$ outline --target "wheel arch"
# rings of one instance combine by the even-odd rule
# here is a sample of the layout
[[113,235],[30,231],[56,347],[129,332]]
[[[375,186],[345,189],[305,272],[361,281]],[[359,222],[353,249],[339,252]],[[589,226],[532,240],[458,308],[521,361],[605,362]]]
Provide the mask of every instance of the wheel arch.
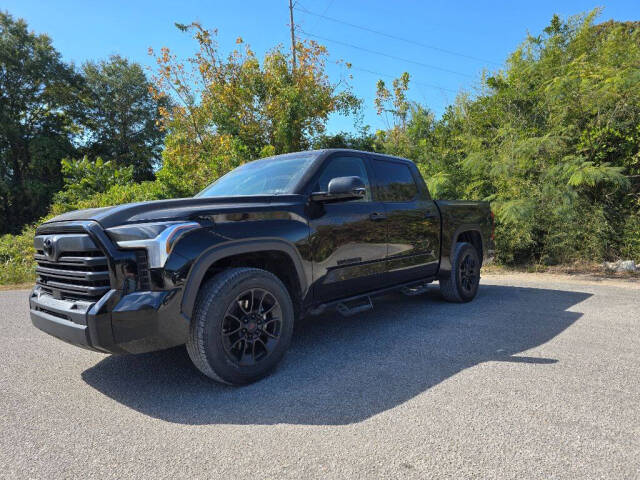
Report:
[[463,242],[467,242],[475,247],[481,263],[482,262],[484,249],[481,231],[479,227],[475,227],[467,228],[463,226],[456,230],[451,247],[450,259],[452,257],[457,243]]
[[270,238],[233,241],[211,247],[201,254],[190,269],[185,286],[181,306],[182,313],[188,318],[192,318],[196,298],[202,284],[213,275],[224,268],[247,266],[262,268],[275,274],[285,285],[290,292],[297,312],[308,289],[307,283],[301,258],[295,247],[282,239]]
[[[477,224],[464,224],[457,227],[450,237],[446,237],[443,231],[443,237],[442,256],[440,264],[440,269],[438,275],[439,278],[446,278],[451,270],[451,263],[457,243],[464,241],[468,241],[477,249],[480,260],[482,262],[485,247],[482,232],[482,226]],[[446,228],[443,224],[443,229]]]

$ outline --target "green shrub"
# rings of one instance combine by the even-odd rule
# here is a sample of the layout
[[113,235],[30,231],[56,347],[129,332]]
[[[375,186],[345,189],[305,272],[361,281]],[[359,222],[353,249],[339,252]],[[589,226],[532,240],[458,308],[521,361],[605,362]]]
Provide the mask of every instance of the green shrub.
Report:
[[115,185],[125,186],[131,184],[133,175],[133,167],[118,167],[115,163],[108,161],[104,162],[99,156],[94,162],[85,157],[79,160],[62,159],[61,168],[64,178],[64,188],[54,196],[53,202],[57,209],[66,211],[75,209],[78,203],[98,193],[105,192]]
[[622,235],[621,257],[625,259],[633,259],[640,264],[640,211],[637,215],[633,215],[628,218],[625,224]]
[[20,235],[13,235],[7,234],[0,237],[0,285],[26,283],[33,282],[35,278],[35,264],[33,257],[35,252],[33,247],[34,227],[26,227]]
[[167,190],[163,185],[156,181],[147,181],[140,183],[134,183],[126,185],[113,185],[106,191],[97,193],[87,198],[77,201],[70,209],[68,204],[53,204],[51,214],[58,215],[69,210],[73,210],[102,207],[167,198]]

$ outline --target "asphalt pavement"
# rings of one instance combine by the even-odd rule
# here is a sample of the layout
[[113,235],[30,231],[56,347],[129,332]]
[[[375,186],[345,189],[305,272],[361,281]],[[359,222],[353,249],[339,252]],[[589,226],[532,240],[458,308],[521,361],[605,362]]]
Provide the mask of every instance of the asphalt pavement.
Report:
[[348,318],[329,313],[301,321],[296,327],[293,343],[281,366],[267,379],[242,388],[217,385],[194,370],[183,348],[136,356],[107,356],[70,346],[33,328],[28,317],[27,291],[0,291],[0,478],[16,479],[101,478],[243,478],[260,479],[397,478],[640,479],[640,283],[617,281],[593,282],[540,275],[501,275],[484,277],[477,299],[469,304],[446,304],[435,289],[416,297],[393,295],[374,300],[375,310]]

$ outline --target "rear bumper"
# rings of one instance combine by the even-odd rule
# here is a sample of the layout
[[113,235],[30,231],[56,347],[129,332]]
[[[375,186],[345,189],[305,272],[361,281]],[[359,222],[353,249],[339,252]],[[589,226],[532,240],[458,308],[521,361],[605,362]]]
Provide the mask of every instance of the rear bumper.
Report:
[[36,286],[31,293],[29,299],[31,320],[35,327],[63,341],[84,348],[107,353],[142,353],[167,348],[185,343],[188,335],[188,320],[180,314],[177,290],[136,292],[123,296],[119,290],[111,290],[97,302],[90,302],[56,299]]

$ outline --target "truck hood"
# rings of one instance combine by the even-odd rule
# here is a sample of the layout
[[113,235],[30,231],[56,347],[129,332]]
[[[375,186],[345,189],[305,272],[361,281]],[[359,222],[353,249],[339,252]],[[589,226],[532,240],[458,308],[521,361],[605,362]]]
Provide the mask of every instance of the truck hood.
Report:
[[262,195],[260,196],[206,197],[173,199],[152,201],[124,204],[117,206],[78,210],[65,213],[49,220],[44,224],[50,224],[56,222],[91,220],[98,222],[105,228],[126,224],[156,221],[188,220],[219,213],[231,213],[247,211],[253,211],[270,210],[279,205],[283,207],[304,202],[304,195]]

